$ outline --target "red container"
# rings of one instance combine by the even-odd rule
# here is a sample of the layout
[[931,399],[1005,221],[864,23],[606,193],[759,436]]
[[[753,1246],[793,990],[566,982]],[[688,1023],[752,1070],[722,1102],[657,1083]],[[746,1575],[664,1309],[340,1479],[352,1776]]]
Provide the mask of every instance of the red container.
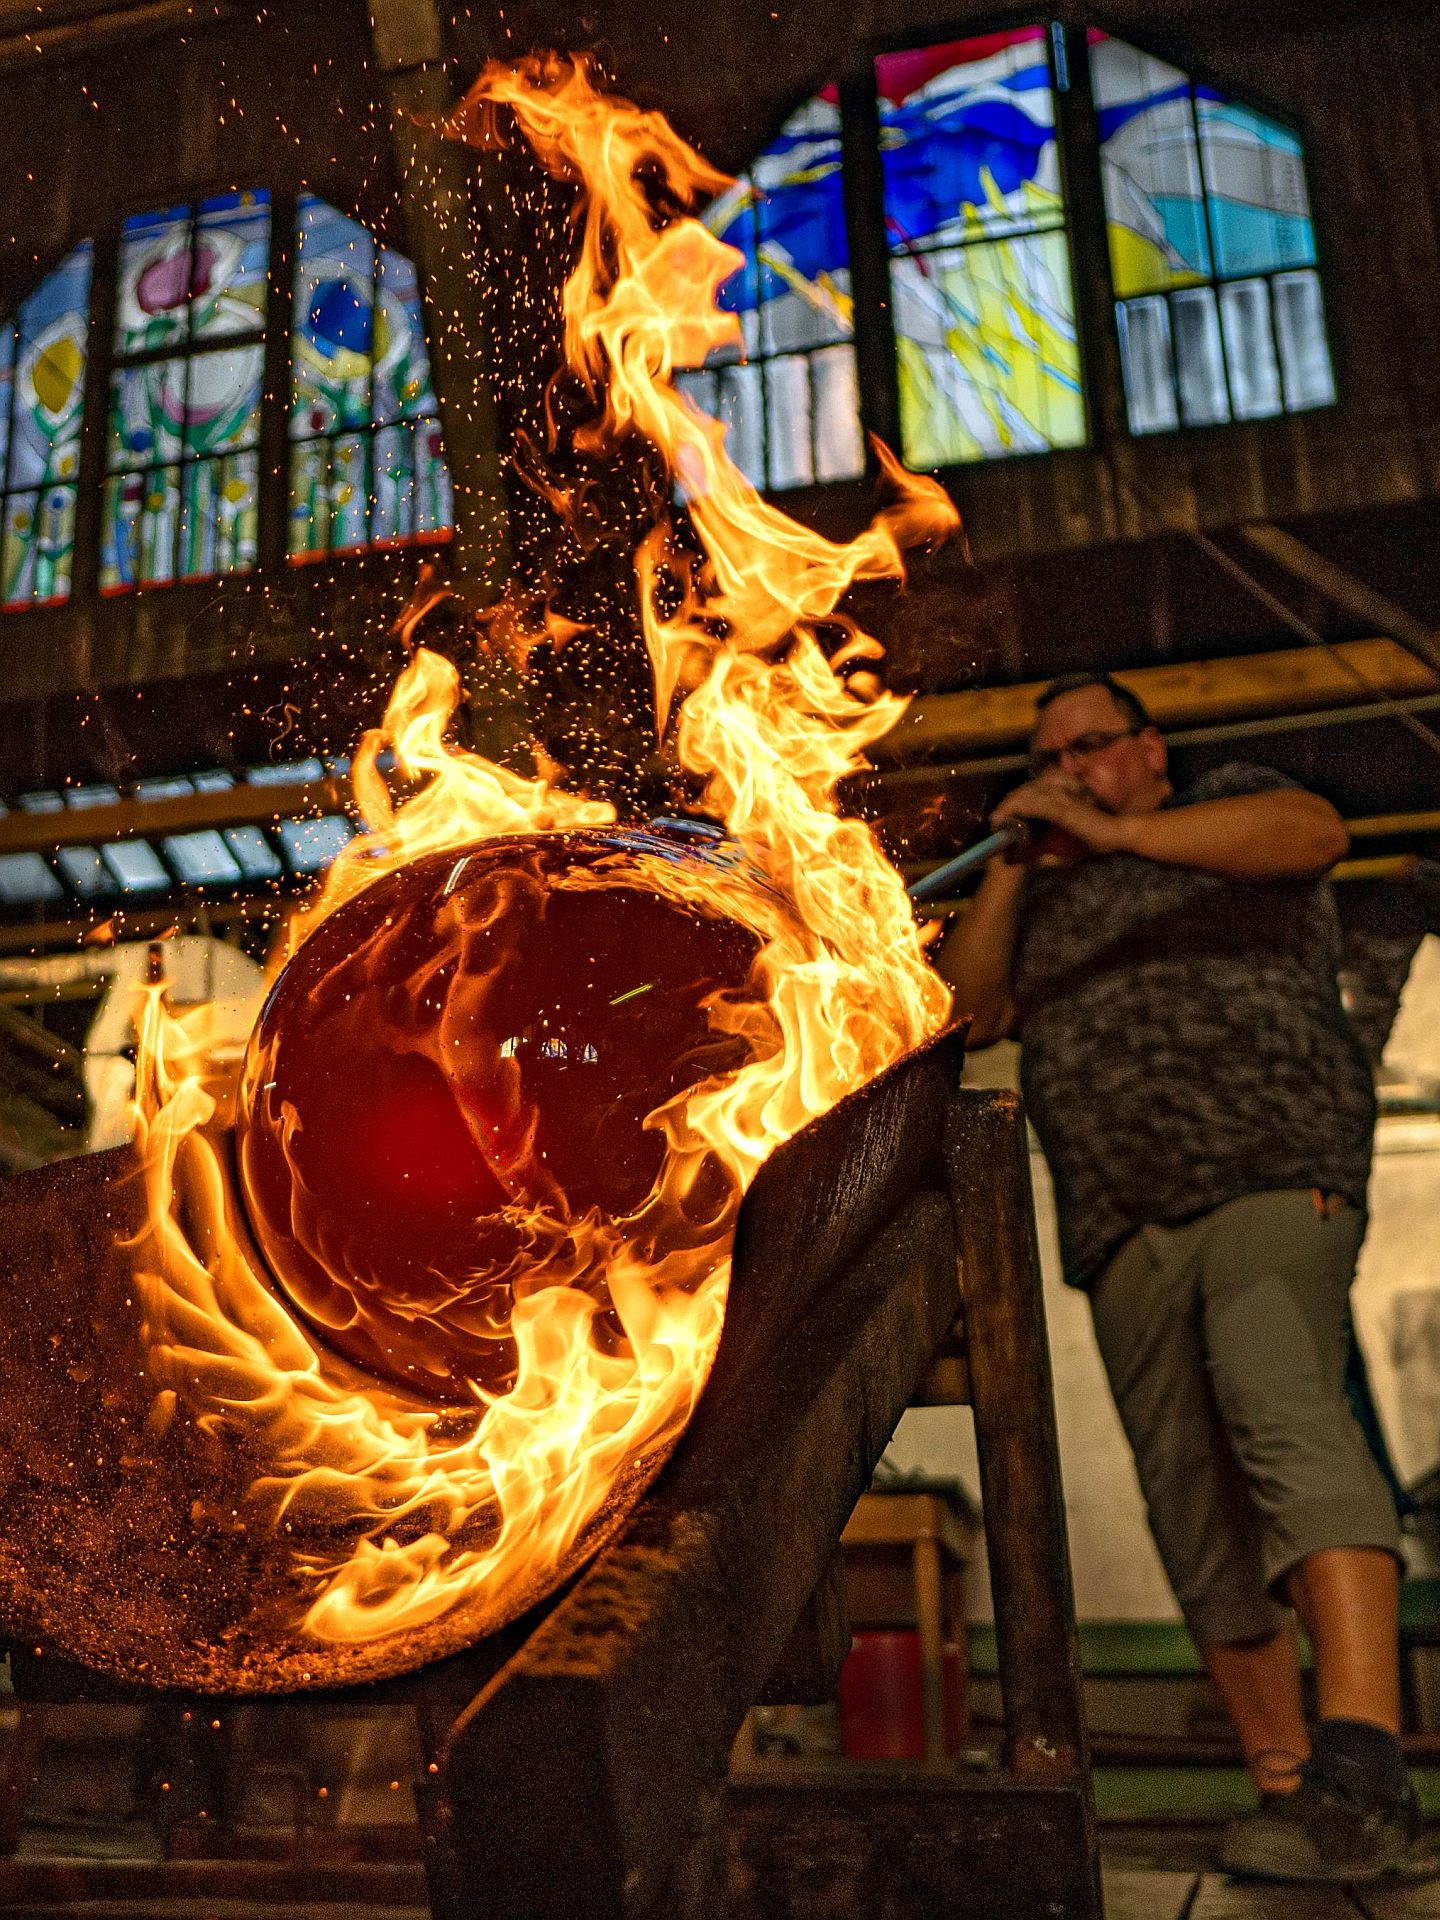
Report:
[[[847,1756],[863,1759],[921,1760],[924,1756],[923,1694],[918,1633],[913,1629],[855,1630],[851,1650],[840,1675],[839,1698],[842,1748]],[[954,1756],[962,1749],[965,1718],[965,1666],[961,1648],[949,1643],[942,1650],[946,1755]]]

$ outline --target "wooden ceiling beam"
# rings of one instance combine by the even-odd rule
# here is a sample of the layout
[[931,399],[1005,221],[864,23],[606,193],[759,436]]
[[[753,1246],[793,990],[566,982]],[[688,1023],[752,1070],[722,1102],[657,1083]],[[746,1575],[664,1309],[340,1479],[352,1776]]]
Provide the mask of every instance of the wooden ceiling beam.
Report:
[[[1377,694],[1409,698],[1440,691],[1440,673],[1391,638],[1372,638],[1325,647],[1305,647],[1219,659],[1121,670],[1114,677],[1137,694],[1161,728],[1359,704]],[[915,698],[893,730],[870,751],[877,765],[1021,745],[1033,729],[1037,699],[1046,682],[1018,684]]]
[[108,842],[141,835],[150,838],[202,829],[248,824],[267,825],[276,821],[347,810],[353,804],[349,777],[335,777],[287,786],[239,784],[219,792],[194,794],[163,801],[128,800],[115,804],[44,813],[13,812],[0,819],[0,854],[30,851],[47,852],[59,846]]
[[32,10],[22,31],[4,30],[19,22],[19,9],[0,8],[0,75],[34,69],[47,61],[86,56],[99,49],[166,31],[198,28],[233,17],[232,0],[140,0],[138,5],[100,7],[75,16],[49,21]]

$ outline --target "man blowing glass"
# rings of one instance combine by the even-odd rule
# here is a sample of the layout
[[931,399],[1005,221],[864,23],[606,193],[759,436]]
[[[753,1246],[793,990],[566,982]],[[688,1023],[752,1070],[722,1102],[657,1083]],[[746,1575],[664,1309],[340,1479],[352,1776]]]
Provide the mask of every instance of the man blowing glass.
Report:
[[[1331,805],[1268,769],[1229,764],[1174,792],[1164,743],[1138,698],[1107,676],[1071,675],[1041,695],[1028,779],[992,815],[1051,824],[1081,856],[1046,868],[995,859],[937,960],[979,1047],[1013,1033],[1023,1042],[1023,1092],[1054,1176],[1066,1280],[1088,1292],[1100,1351],[1135,1458],[1152,1531],[1182,1611],[1239,1734],[1262,1804],[1226,1832],[1221,1863],[1231,1872],[1286,1879],[1354,1880],[1399,1869],[1417,1830],[1417,1810],[1398,1747],[1398,1528],[1392,1499],[1344,1396],[1349,1289],[1361,1240],[1374,1119],[1372,1075],[1339,1001],[1337,916],[1325,874],[1348,846],[1343,823]],[[1312,1739],[1303,1717],[1292,1606],[1306,1626],[1315,1656],[1320,1721]]]

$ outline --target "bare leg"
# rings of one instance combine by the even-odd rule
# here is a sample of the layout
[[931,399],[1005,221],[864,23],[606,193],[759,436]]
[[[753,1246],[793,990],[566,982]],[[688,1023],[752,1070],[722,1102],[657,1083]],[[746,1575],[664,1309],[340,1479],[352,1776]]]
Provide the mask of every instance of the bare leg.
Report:
[[1319,1718],[1342,1718],[1366,1722],[1393,1733],[1399,1732],[1398,1566],[1390,1552],[1367,1548],[1335,1548],[1315,1552],[1297,1565],[1288,1576],[1289,1595],[1307,1629],[1315,1653]]
[[1290,1792],[1299,1784],[1298,1763],[1310,1756],[1310,1741],[1302,1710],[1298,1654],[1294,1630],[1289,1627],[1265,1640],[1203,1644],[1199,1650],[1241,1740],[1247,1764],[1259,1790],[1266,1794]]

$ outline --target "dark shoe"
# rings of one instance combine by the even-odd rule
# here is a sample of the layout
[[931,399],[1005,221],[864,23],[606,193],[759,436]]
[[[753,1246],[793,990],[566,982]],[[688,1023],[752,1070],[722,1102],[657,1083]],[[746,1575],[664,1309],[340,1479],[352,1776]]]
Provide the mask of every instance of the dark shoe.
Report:
[[1257,1811],[1234,1820],[1225,1832],[1220,1855],[1221,1868],[1236,1877],[1297,1882],[1367,1882],[1391,1876],[1410,1877],[1409,1853],[1419,1830],[1420,1816],[1412,1787],[1399,1801],[1378,1799],[1359,1783],[1341,1782],[1308,1763],[1301,1770],[1301,1784],[1292,1794],[1268,1796]]

